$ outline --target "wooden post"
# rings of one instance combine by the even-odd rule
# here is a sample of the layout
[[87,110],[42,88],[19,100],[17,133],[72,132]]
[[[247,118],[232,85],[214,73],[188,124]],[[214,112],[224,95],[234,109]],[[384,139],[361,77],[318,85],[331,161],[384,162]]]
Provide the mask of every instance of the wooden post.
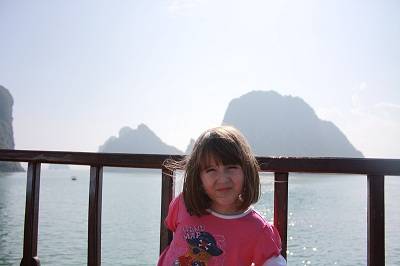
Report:
[[40,170],[41,164],[37,162],[29,162],[28,165],[27,177],[26,198],[25,218],[24,231],[23,257],[20,264],[22,266],[40,266],[40,261],[37,255],[38,229],[39,204],[40,184]]
[[168,230],[165,224],[165,218],[167,217],[169,205],[172,200],[174,196],[174,180],[173,178],[174,172],[168,169],[163,166],[162,169],[162,180],[161,203],[161,210],[160,233],[160,255],[163,250],[167,247],[172,240],[172,231]]
[[288,205],[288,173],[279,173],[277,172],[273,175],[275,176],[274,189],[274,224],[279,232],[281,238],[282,244],[282,249],[281,254],[286,260],[287,250],[287,227]]
[[367,213],[368,249],[368,266],[378,266],[385,265],[385,226],[384,196],[384,175],[367,175],[368,190],[368,209]]
[[102,201],[102,192],[103,170],[103,166],[90,166],[90,178],[89,199],[88,222],[88,266],[97,266],[101,265],[101,223]]

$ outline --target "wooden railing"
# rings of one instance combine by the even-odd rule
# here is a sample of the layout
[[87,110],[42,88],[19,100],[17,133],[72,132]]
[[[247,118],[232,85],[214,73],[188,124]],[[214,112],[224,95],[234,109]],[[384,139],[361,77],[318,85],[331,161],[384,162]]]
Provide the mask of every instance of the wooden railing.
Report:
[[[161,169],[162,175],[160,237],[160,252],[169,244],[172,238],[172,233],[168,231],[163,222],[167,214],[169,204],[174,196],[174,187],[173,172],[163,167],[164,160],[169,158],[176,159],[182,159],[180,155],[88,153],[78,152],[9,150],[0,150],[0,161],[28,162],[24,235],[23,254],[20,264],[24,266],[41,264],[37,253],[40,186],[40,169],[42,163],[59,164],[86,165],[90,166],[89,208],[88,219],[88,252],[87,265],[101,265],[101,219],[103,167],[107,166],[116,167]],[[366,175],[368,187],[367,199],[368,203],[367,216],[367,237],[368,245],[367,249],[368,255],[367,262],[369,266],[378,266],[385,265],[385,244],[384,186],[384,175],[400,175],[400,159],[368,159],[346,158],[279,158],[257,157],[261,170],[267,172],[274,172],[274,223],[280,233],[282,240],[282,255],[286,258],[287,242],[288,184],[289,172],[318,173],[359,174]]]

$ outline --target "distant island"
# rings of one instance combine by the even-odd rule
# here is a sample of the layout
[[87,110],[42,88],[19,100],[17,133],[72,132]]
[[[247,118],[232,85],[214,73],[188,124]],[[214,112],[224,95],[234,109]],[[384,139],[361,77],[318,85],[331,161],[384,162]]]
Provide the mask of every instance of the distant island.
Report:
[[[232,125],[240,129],[248,139],[256,155],[265,156],[282,156],[321,157],[363,157],[362,153],[355,148],[341,131],[331,122],[319,119],[312,108],[299,97],[283,96],[273,91],[253,91],[230,101],[225,114],[222,123]],[[110,137],[104,144],[99,147],[99,152],[134,153],[183,154],[179,149],[165,143],[150,129],[144,124],[140,124],[137,128],[123,127],[119,132],[118,137]],[[185,153],[190,153],[195,141],[191,139]]]
[[[249,141],[255,154],[261,156],[314,157],[350,157],[363,158],[363,154],[355,148],[335,124],[329,121],[321,120],[310,106],[302,98],[290,96],[283,96],[274,91],[253,91],[232,100],[229,104],[222,120],[222,124],[233,125],[243,132]],[[194,146],[194,140],[190,139],[189,144],[184,152],[164,142],[145,124],[141,124],[135,129],[124,127],[119,130],[118,136],[113,136],[109,138],[99,147],[98,151],[106,153],[180,154],[189,154]],[[14,102],[11,93],[5,88],[0,85],[0,149],[14,149],[15,145],[12,124],[12,107]],[[25,171],[18,162],[0,162],[0,172]],[[67,165],[50,165],[48,169],[68,169]]]
[[[13,119],[12,115],[13,103],[14,103],[13,98],[10,92],[4,87],[0,85],[0,149],[15,149],[13,129],[12,123]],[[24,171],[20,163],[16,162],[8,162],[0,161],[0,172],[11,172]]]
[[127,153],[150,154],[154,153],[161,154],[183,154],[183,152],[173,146],[169,145],[165,143],[148,127],[144,124],[140,124],[137,129],[133,129],[129,127],[125,127],[121,128],[117,137],[113,136],[106,140],[104,144],[99,147],[99,152],[112,153]]
[[[256,155],[265,156],[289,156],[312,157],[363,157],[362,153],[355,148],[337,126],[331,122],[319,119],[312,108],[302,98],[290,96],[283,96],[274,91],[253,91],[232,100],[229,104],[221,123],[233,125],[242,131],[249,141]],[[109,137],[99,148],[98,152],[113,153],[174,154],[185,154],[175,147],[164,143],[146,124],[141,124],[135,129],[125,127],[121,128],[117,136]],[[5,88],[0,85],[0,149],[15,149],[12,122],[12,107],[14,102],[11,93]],[[0,162],[0,172],[25,171],[18,162]],[[185,153],[190,153],[195,141],[191,139]],[[69,166],[49,166],[49,169],[55,169],[64,168]]]
[[[113,136],[106,140],[104,144],[99,147],[99,152],[108,153],[126,153],[149,154],[183,154],[183,152],[176,148],[163,142],[151,129],[144,124],[140,124],[135,130],[129,127],[124,127],[120,129],[118,136]],[[142,169],[136,169],[113,167],[109,167],[105,168],[106,171],[121,172],[132,172],[149,171]]]
[[363,157],[362,153],[355,148],[341,131],[331,122],[319,119],[312,108],[303,100],[299,97],[283,96],[274,91],[252,91],[230,102],[227,109],[222,123],[232,125],[242,131],[249,141],[255,154],[265,156],[290,156],[313,157]]

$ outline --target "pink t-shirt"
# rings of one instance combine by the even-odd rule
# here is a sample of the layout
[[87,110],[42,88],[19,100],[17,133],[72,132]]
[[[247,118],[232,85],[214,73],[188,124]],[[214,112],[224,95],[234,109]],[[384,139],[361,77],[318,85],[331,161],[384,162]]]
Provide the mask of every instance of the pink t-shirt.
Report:
[[170,245],[164,250],[159,259],[158,266],[187,265],[193,266],[232,265],[243,265],[248,266],[252,264],[261,265],[268,259],[273,256],[279,256],[281,249],[281,241],[278,233],[274,226],[267,222],[261,215],[251,208],[241,214],[232,216],[223,215],[212,212],[208,215],[204,215],[200,217],[194,215],[190,216],[186,209],[182,195],[180,195],[171,202],[166,220],[166,224],[169,229],[174,232],[173,239]]

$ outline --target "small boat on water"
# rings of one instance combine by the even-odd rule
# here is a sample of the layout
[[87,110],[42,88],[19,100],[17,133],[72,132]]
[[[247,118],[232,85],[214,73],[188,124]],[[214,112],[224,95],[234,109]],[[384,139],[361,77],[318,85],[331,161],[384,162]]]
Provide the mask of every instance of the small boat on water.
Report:
[[75,176],[71,176],[71,180],[74,181],[78,180],[77,179],[77,177]]

